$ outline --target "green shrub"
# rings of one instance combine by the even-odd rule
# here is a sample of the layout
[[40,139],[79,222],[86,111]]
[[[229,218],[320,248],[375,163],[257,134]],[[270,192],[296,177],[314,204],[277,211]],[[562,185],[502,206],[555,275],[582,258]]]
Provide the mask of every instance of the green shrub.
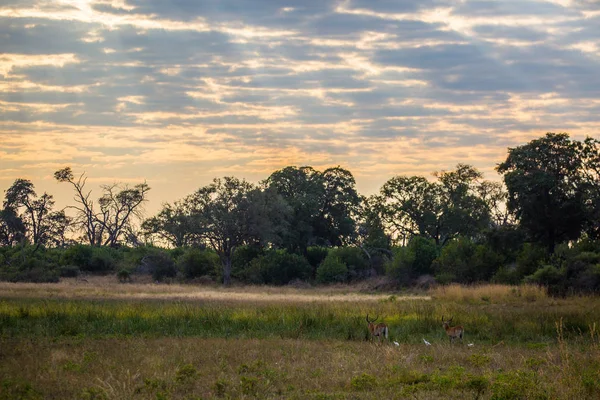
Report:
[[454,275],[456,281],[462,283],[469,283],[490,280],[495,273],[500,269],[505,259],[503,256],[495,252],[490,246],[483,244],[477,244],[467,238],[460,238],[451,241],[442,249],[440,255],[433,263],[436,272],[436,276],[447,276]]
[[81,266],[80,267],[82,271],[87,271],[93,273],[98,273],[103,274],[112,272],[116,270],[117,266],[117,262],[118,256],[116,250],[112,249],[108,247],[92,247],[92,255],[87,265]]
[[165,251],[156,250],[152,252],[144,257],[141,263],[145,269],[149,270],[152,275],[152,278],[157,281],[161,281],[167,278],[171,278],[175,277],[177,273],[177,269],[173,260],[170,255]]
[[128,282],[131,280],[131,275],[129,270],[122,268],[124,269],[119,270],[117,274],[117,279],[118,277],[119,282],[123,283]]
[[377,380],[375,376],[365,373],[362,374],[351,379],[351,387],[355,390],[359,391],[370,390],[377,386]]
[[312,268],[306,259],[300,255],[287,253],[285,250],[271,251],[253,260],[249,268],[242,275],[243,279],[250,283],[282,285],[287,284],[291,281],[296,279],[305,280],[310,278]]
[[362,279],[370,276],[371,268],[369,261],[361,248],[350,246],[346,247],[340,247],[332,249],[329,253],[334,257],[338,257],[346,266],[348,270],[348,280]]
[[177,267],[183,274],[186,279],[191,279],[207,275],[215,276],[217,270],[220,266],[219,258],[216,253],[206,250],[202,250],[195,248],[189,248],[179,258],[177,261]]
[[325,258],[329,253],[329,249],[326,247],[315,246],[307,247],[306,257],[309,263],[312,267],[312,278],[316,277],[316,271],[318,267]]
[[508,400],[531,399],[543,400],[550,398],[544,389],[544,385],[539,385],[536,381],[533,373],[517,370],[499,374],[491,386],[492,400]]
[[93,255],[93,248],[88,245],[76,244],[66,249],[63,253],[61,259],[61,265],[71,265],[76,266],[83,270],[89,270],[89,266]]
[[76,277],[79,275],[80,271],[79,267],[72,265],[64,265],[66,266],[62,266],[58,269],[60,277]]
[[393,249],[393,258],[387,265],[386,270],[387,274],[401,283],[406,285],[410,284],[421,275],[433,274],[432,264],[438,255],[438,250],[434,241],[420,236],[416,236],[404,247],[397,247]]
[[547,261],[548,255],[544,248],[530,243],[525,243],[517,258],[517,273],[521,279],[526,276],[532,274]]
[[235,249],[232,259],[232,276],[238,279],[245,280],[246,271],[250,266],[252,261],[257,258],[265,254],[264,249],[260,246],[253,246],[245,245],[239,247]]
[[175,380],[180,383],[192,380],[193,379],[197,376],[198,372],[196,368],[191,364],[186,364],[177,369],[176,376]]
[[347,280],[348,270],[347,266],[337,257],[332,255],[328,255],[323,261],[317,269],[316,278],[319,283],[329,283],[344,282]]

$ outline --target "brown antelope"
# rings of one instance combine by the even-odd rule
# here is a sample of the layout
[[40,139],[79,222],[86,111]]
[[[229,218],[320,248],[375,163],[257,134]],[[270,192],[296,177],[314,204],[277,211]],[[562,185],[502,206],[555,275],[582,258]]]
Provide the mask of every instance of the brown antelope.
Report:
[[367,313],[366,320],[368,324],[368,328],[370,333],[371,340],[373,340],[375,336],[379,338],[378,339],[380,342],[382,336],[386,339],[388,339],[388,328],[386,324],[381,322],[377,324],[373,323],[379,318],[377,317],[371,321],[370,322],[369,318]]
[[451,343],[452,343],[454,339],[458,338],[462,341],[464,330],[462,326],[458,326],[450,327],[450,323],[451,323],[453,318],[452,316],[449,320],[445,321],[443,315],[442,317],[443,327],[445,330],[449,338]]

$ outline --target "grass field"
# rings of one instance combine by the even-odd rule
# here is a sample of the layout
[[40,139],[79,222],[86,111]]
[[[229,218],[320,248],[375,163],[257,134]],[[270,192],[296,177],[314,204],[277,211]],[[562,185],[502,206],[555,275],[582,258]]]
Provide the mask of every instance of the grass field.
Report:
[[[351,399],[395,398],[428,399],[455,397],[479,399],[592,399],[600,397],[600,297],[549,298],[539,287],[512,287],[493,285],[469,288],[457,286],[438,288],[418,296],[395,293],[371,293],[363,287],[340,286],[312,289],[245,287],[229,288],[142,284],[117,284],[104,277],[85,282],[73,281],[44,285],[0,283],[0,399],[177,399],[232,398]],[[367,313],[389,324],[391,342],[370,343],[365,318]],[[465,327],[464,343],[450,344],[440,323],[443,314]],[[423,338],[433,344],[426,347]]]

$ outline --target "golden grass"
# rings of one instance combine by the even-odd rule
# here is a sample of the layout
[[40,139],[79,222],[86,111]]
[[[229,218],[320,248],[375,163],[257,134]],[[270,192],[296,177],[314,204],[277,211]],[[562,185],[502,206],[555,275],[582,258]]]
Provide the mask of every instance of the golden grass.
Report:
[[[93,277],[84,282],[72,279],[56,284],[0,283],[0,317],[5,325],[15,324],[0,337],[0,399],[190,399],[194,398],[271,399],[374,399],[503,398],[600,399],[600,335],[597,330],[600,298],[552,299],[538,286],[481,285],[465,287],[453,285],[432,289],[429,296],[411,297],[353,292],[358,289],[342,285],[324,288],[262,287],[223,287],[144,283],[120,284],[112,277]],[[390,327],[390,336],[400,344],[371,344],[361,340],[366,312],[381,313],[381,317]],[[465,344],[449,345],[439,321],[440,314],[455,313],[459,323],[466,327]],[[345,327],[342,333],[357,331],[350,337],[319,334],[332,324]],[[273,335],[267,334],[287,323],[290,329]],[[423,336],[433,343],[432,347],[422,344]],[[94,298],[114,299],[119,301],[99,302]],[[105,325],[109,335],[97,335]],[[177,302],[172,300],[211,300]]]
[[[9,298],[19,298],[23,297],[38,298],[80,299],[93,298],[103,298],[141,300],[148,299],[173,300],[202,300],[217,301],[299,303],[324,302],[375,302],[389,299],[391,294],[372,294],[356,292],[344,285],[313,288],[277,287],[267,286],[244,286],[227,288],[220,286],[206,286],[174,284],[137,283],[125,284],[119,283],[112,277],[88,277],[85,281],[78,279],[64,279],[59,283],[38,284],[34,283],[18,283],[0,282],[0,297]],[[394,295],[394,300],[429,300],[430,296],[402,296]]]
[[549,299],[546,288],[535,285],[515,285],[485,284],[468,286],[456,284],[440,286],[430,289],[429,294],[434,298],[440,300],[459,302],[489,302],[493,303],[506,302],[532,302],[545,300]]

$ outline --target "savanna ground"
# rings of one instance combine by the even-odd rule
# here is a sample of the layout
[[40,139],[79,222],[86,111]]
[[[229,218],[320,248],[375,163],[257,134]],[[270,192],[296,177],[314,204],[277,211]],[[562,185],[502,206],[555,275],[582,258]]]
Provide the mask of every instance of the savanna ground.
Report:
[[[450,286],[415,295],[371,293],[366,287],[294,288],[235,287],[227,289],[209,286],[134,284],[119,284],[107,278],[90,278],[88,282],[66,280],[58,284],[22,284],[0,283],[0,399],[186,399],[221,398],[360,399],[429,399],[458,397],[469,399],[591,399],[600,398],[600,297],[550,298],[540,288],[532,286],[515,287],[490,285],[477,287]],[[390,325],[390,343],[369,343],[365,317],[367,313]],[[440,324],[442,315],[465,327],[464,343],[450,344]]]

